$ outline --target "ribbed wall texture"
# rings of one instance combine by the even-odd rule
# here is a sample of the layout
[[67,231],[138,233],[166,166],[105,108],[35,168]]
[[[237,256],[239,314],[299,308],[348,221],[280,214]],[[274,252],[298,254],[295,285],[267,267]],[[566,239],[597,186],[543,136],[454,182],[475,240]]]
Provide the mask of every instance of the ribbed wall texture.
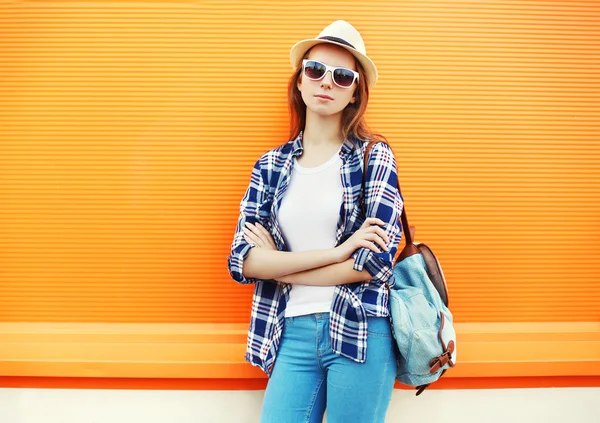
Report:
[[228,277],[226,261],[242,197],[257,157],[288,140],[286,86],[290,74],[289,49],[295,41],[315,36],[335,19],[347,19],[363,33],[368,52],[380,69],[380,79],[371,96],[368,117],[371,128],[387,136],[396,154],[409,221],[418,228],[416,240],[431,245],[444,267],[456,322],[515,321],[600,321],[600,2],[596,1],[299,1],[237,1],[181,2],[0,2],[0,321],[155,322],[247,322],[253,286],[238,286]]

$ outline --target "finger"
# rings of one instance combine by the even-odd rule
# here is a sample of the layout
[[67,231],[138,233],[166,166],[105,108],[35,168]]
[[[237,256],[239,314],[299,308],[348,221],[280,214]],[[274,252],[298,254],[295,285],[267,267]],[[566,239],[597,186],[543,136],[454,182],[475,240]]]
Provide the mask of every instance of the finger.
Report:
[[361,229],[364,228],[369,227],[372,225],[385,225],[385,222],[382,220],[378,218],[374,217],[370,217],[366,219],[365,220],[363,224],[362,223]]
[[265,246],[269,244],[271,236],[270,235],[263,227],[261,231],[261,229],[258,225],[253,227],[254,231],[253,233],[256,240],[257,238],[262,243],[261,245]]
[[247,229],[251,231],[256,237],[260,237],[261,231],[258,223],[255,225],[249,222],[247,222],[245,223],[246,229]]
[[367,248],[373,251],[373,252],[380,253],[381,251],[375,244],[375,243],[368,240],[363,240],[360,245],[361,245],[361,247]]
[[388,235],[387,235],[383,229],[377,226],[371,226],[366,230],[370,233],[377,233],[385,243],[386,245],[390,243]]
[[244,234],[244,239],[250,244],[258,247],[258,244],[257,244],[247,236],[245,235]]
[[270,245],[275,245],[274,240],[270,232],[263,226],[261,224],[257,222],[255,228],[257,236],[261,238],[264,242]]
[[389,251],[389,248],[388,248],[386,243],[385,242],[378,234],[374,233],[372,233],[370,237],[370,240],[374,243],[378,244],[383,251]]
[[369,223],[373,224],[377,224],[384,225],[385,223],[383,220],[375,217],[370,217],[366,219]]
[[255,234],[248,229],[247,228],[243,228],[244,235],[248,238],[249,238],[250,242],[257,244],[260,242],[260,238],[255,235],[257,234]]
[[259,223],[257,221],[256,228],[259,232],[270,236],[270,234],[266,228]]
[[378,235],[382,237],[383,240],[385,240],[386,244],[389,244],[390,242],[389,236],[387,235],[383,229],[379,227],[375,227],[375,230]]
[[259,223],[257,223],[257,228],[263,235],[263,239],[264,239],[271,245],[275,247],[276,247],[273,236],[271,234],[266,228]]
[[268,231],[261,225],[257,221],[256,225],[250,224],[252,223],[247,222],[248,226],[248,229],[252,231],[253,237],[256,241],[254,241],[258,243],[265,248],[267,245],[273,245],[272,237]]

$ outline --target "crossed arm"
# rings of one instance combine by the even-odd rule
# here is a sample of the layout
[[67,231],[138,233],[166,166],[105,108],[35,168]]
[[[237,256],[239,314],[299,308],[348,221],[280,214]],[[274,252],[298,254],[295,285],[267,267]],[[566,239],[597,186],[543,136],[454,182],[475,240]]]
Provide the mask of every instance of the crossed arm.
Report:
[[244,239],[253,245],[244,264],[243,276],[267,279],[274,279],[284,283],[318,286],[332,286],[372,279],[372,275],[365,269],[358,271],[354,270],[354,258],[344,259],[336,248],[301,252],[283,252],[277,251],[274,240],[269,232],[258,223],[254,225],[249,222],[244,229]]
[[296,252],[278,251],[270,235],[266,245],[259,246],[257,242],[245,238],[250,224],[258,228],[259,222],[268,219],[268,210],[263,209],[266,199],[268,174],[262,158],[256,162],[251,175],[251,182],[240,204],[240,214],[228,262],[229,273],[235,281],[241,284],[255,283],[259,280],[275,279],[282,282],[311,285],[338,285],[367,280],[373,280],[378,283],[387,282],[392,276],[392,265],[402,234],[400,215],[403,205],[403,200],[399,190],[396,163],[391,147],[383,143],[376,143],[371,150],[366,172],[365,197],[365,213],[367,217],[374,217],[386,223],[384,230],[390,242],[389,250],[377,252],[365,247],[358,248],[349,256],[340,254],[340,250],[331,249]]
[[318,285],[323,286],[338,285],[368,280],[372,279],[372,275],[365,269],[359,272],[353,269],[355,259],[351,258],[341,262],[328,265],[321,267],[287,275],[279,279],[281,282],[292,283],[307,285]]

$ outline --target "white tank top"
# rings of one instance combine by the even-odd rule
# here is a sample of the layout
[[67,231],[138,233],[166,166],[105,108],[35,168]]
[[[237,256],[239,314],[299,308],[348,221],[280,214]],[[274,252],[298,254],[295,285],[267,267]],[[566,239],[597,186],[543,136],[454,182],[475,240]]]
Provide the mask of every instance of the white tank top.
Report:
[[[316,167],[310,168],[302,167],[295,158],[289,184],[281,203],[278,215],[278,220],[286,243],[292,252],[333,248],[335,244],[337,226],[340,216],[340,208],[343,202],[343,188],[341,180],[341,167],[343,162],[339,155],[342,146],[327,162]],[[290,297],[285,310],[285,317],[295,316],[330,311],[335,286],[311,286],[295,284],[291,284]]]

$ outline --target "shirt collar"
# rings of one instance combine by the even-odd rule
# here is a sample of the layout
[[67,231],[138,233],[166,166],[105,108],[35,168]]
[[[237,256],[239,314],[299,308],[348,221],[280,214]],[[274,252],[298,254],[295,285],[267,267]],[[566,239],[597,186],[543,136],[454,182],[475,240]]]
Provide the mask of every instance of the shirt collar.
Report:
[[[292,156],[300,156],[303,152],[302,137],[303,139],[303,131],[300,131],[297,137],[293,140],[292,145]],[[340,158],[344,159],[357,147],[352,140],[347,137],[344,142],[340,151]]]

